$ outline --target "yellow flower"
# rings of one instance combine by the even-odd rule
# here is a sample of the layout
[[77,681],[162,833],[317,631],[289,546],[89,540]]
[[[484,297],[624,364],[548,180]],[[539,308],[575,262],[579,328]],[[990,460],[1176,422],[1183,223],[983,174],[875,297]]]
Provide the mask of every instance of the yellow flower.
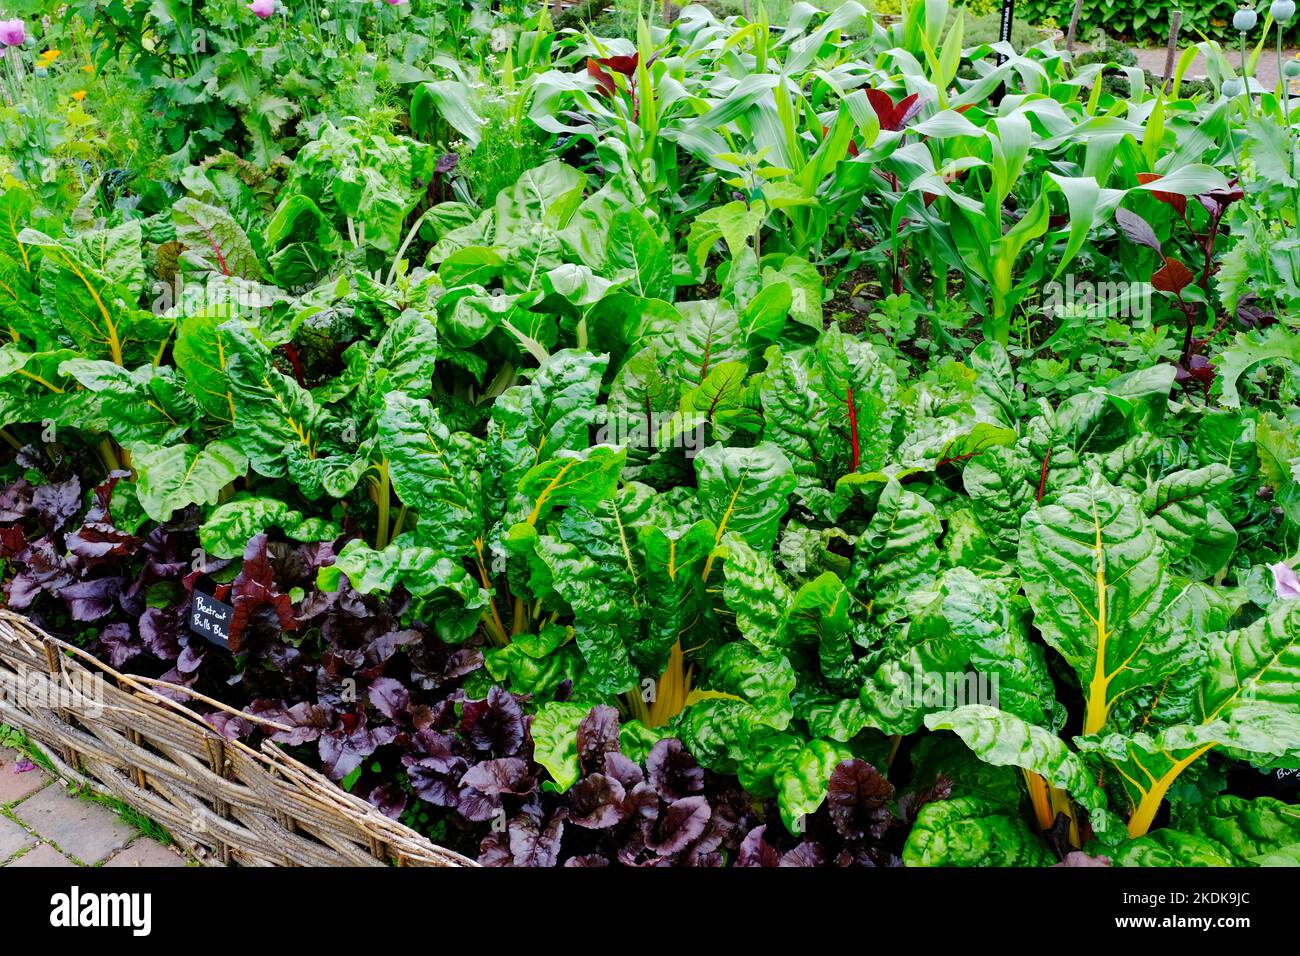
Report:
[[71,95],[73,99],[79,102],[85,99],[86,95],[87,95],[85,90],[76,90]]
[[88,74],[94,74],[96,68],[91,64],[87,63],[81,67],[82,71]]
[[48,66],[61,55],[61,51],[57,49],[49,49],[40,54],[41,66]]

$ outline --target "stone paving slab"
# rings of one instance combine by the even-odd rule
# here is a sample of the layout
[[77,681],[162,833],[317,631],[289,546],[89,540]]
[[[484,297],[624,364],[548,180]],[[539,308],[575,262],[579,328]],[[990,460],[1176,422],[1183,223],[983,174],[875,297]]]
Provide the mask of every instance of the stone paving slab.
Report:
[[102,865],[106,868],[139,867],[147,868],[160,867],[183,867],[187,864],[179,854],[149,838],[141,837],[124,849],[115,854]]
[[38,868],[75,867],[76,864],[60,853],[48,843],[42,843],[34,849],[8,864],[6,868]]
[[19,820],[38,835],[58,846],[63,852],[86,864],[97,863],[126,845],[138,833],[104,806],[68,795],[61,786],[48,786],[16,806],[13,811]]
[[21,772],[17,769],[24,757],[14,751],[6,748],[0,748],[0,806],[11,804],[23,799],[45,786],[49,782],[49,778],[44,772],[36,768]]
[[21,850],[33,845],[37,839],[17,823],[6,817],[0,815],[0,864]]
[[39,768],[15,772],[24,755],[9,748],[0,748],[0,825],[0,867],[56,867],[102,865],[106,867],[183,867],[189,864],[183,855],[138,832],[109,808],[68,791],[67,787]]

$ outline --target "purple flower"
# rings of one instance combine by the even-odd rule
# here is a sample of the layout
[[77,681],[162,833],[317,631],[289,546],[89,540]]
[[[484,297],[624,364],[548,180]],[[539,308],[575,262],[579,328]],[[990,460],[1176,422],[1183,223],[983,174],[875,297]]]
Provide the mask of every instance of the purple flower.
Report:
[[29,772],[35,769],[35,764],[27,758],[21,758],[14,763],[14,773],[24,773]]
[[395,6],[400,5],[408,1],[406,0],[386,0],[384,1],[390,5]]
[[246,6],[260,19],[267,19],[272,15],[275,9],[275,0],[254,0]]
[[0,21],[0,43],[7,47],[18,46],[24,43],[26,39],[26,31],[24,21],[18,18],[6,21]]
[[1273,574],[1275,586],[1275,592],[1278,597],[1284,599],[1295,599],[1300,598],[1300,577],[1297,577],[1296,571],[1284,563],[1277,563],[1269,567]]

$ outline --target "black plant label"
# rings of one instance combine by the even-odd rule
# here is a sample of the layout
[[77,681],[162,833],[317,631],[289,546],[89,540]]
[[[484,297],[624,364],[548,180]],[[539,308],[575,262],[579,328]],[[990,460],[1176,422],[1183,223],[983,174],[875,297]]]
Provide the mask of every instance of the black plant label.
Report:
[[189,625],[192,632],[221,647],[229,649],[230,629],[234,609],[231,605],[218,600],[210,594],[202,593],[196,585],[192,595]]
[[[1012,37],[1012,26],[1014,18],[1014,0],[1003,0],[1001,10],[999,38],[1001,42],[1009,42]],[[1000,53],[997,57],[997,65],[1001,65],[1006,62],[1007,57]]]

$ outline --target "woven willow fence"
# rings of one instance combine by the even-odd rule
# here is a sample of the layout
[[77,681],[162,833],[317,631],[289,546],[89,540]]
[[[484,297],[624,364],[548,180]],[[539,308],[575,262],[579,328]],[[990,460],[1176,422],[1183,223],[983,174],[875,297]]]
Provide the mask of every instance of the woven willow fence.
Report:
[[162,681],[121,674],[79,649],[49,635],[23,617],[0,607],[0,722],[20,729],[39,744],[63,778],[118,799],[165,828],[196,860],[211,865],[316,866],[473,866],[472,861],[434,845],[265,741],[260,750],[222,737],[197,714],[167,695],[186,696],[260,724],[269,723]]

